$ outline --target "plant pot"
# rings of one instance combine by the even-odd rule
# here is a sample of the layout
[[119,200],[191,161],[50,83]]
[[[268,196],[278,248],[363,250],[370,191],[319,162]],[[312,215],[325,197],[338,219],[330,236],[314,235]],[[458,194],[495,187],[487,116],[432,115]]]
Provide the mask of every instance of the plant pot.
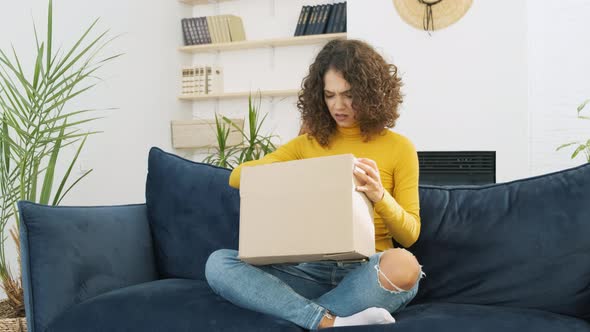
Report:
[[0,332],[26,332],[27,330],[26,318],[24,317],[21,317],[17,318],[1,318],[0,321]]

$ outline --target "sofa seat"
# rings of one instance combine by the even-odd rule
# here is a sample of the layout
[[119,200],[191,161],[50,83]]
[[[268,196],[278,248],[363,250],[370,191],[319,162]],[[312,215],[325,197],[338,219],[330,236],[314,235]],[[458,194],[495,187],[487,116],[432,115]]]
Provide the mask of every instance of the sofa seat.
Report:
[[136,285],[108,292],[82,302],[67,310],[50,324],[46,331],[73,332],[107,331],[111,332],[124,331],[160,332],[165,331],[231,331],[304,331],[295,325],[285,321],[276,320],[269,316],[242,309],[222,299],[212,292],[205,281],[184,279],[164,279]]
[[[63,332],[74,331],[141,331],[145,332],[156,331],[294,331],[300,332],[304,330],[290,323],[234,306],[213,293],[205,281],[184,279],[163,279],[114,290],[75,305],[52,322],[47,330]],[[398,320],[395,324],[338,328],[337,331],[370,331],[421,332],[426,331],[449,332],[511,332],[530,331],[545,332],[590,332],[590,324],[580,319],[539,310],[526,309],[486,305],[478,305],[443,303],[430,303],[409,306],[393,316]]]
[[446,332],[513,332],[529,331],[544,332],[590,332],[590,324],[583,320],[572,317],[539,310],[487,305],[454,304],[450,303],[429,303],[409,306],[394,315],[397,321],[390,329],[385,328],[374,329],[374,331],[419,332],[427,331]]

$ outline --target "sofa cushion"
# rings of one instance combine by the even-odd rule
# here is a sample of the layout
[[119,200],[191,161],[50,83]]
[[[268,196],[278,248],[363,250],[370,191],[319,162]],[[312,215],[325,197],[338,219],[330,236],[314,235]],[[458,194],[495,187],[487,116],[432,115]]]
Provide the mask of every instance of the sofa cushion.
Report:
[[237,307],[215,295],[205,281],[182,279],[165,279],[132,286],[101,295],[76,305],[52,322],[46,332],[87,332],[100,331],[119,332],[135,331],[150,332],[173,331],[177,332],[210,331],[292,331],[301,332],[302,330],[294,324]]
[[21,201],[17,204],[20,212],[21,251],[23,275],[24,298],[27,314],[29,330],[44,331],[46,326],[63,311],[75,304],[111,290],[158,279],[157,275],[149,226],[145,204],[110,206],[80,207],[48,206]]
[[520,332],[524,331],[547,332],[590,332],[590,326],[587,322],[580,319],[538,310],[489,306],[442,303],[427,304],[410,306],[393,315],[396,320],[396,324],[375,326],[362,326],[339,328],[335,331],[350,332],[422,332],[426,331],[447,332]]
[[539,309],[586,319],[590,318],[590,221],[590,163],[578,167],[554,173],[511,182],[477,187],[448,187],[420,186],[420,197],[422,228],[419,240],[411,249],[423,266],[426,274],[414,303],[441,302],[506,306]]
[[163,278],[185,278],[205,280],[204,274],[205,264],[210,253],[221,248],[237,249],[238,241],[239,211],[239,191],[228,186],[230,170],[205,164],[193,162],[163,151],[157,148],[152,148],[149,154],[146,190],[146,201],[154,242],[158,271]]

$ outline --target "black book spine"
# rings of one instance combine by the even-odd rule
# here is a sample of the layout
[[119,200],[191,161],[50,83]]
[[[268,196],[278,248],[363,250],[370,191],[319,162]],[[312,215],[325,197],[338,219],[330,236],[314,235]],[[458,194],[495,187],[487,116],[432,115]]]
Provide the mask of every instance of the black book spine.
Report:
[[188,30],[187,25],[186,18],[182,19],[181,20],[181,24],[183,35],[184,45],[190,45],[188,33],[187,28]]
[[313,6],[311,12],[309,20],[305,33],[305,35],[311,35],[315,33],[315,29],[318,11],[319,10],[319,6],[315,5],[317,6]]
[[339,3],[338,6],[340,7],[338,12],[338,16],[336,19],[334,31],[336,33],[342,32],[344,24],[345,7],[345,3]]
[[332,6],[328,4],[324,6],[323,14],[322,15],[322,19],[320,23],[320,28],[318,33],[320,34],[324,34],[326,31],[326,30],[328,19],[331,9]]
[[208,27],[207,21],[206,17],[200,17],[200,23],[203,34],[203,41],[205,44],[209,44],[212,42],[210,34]]
[[200,17],[193,18],[196,27],[198,44],[204,44],[205,42],[205,40],[203,28],[201,25]]
[[345,1],[344,4],[344,18],[343,22],[342,32],[347,32],[347,5]]
[[330,33],[330,28],[333,23],[333,19],[335,11],[335,6],[332,4],[330,4],[328,10],[327,18],[323,33]]
[[340,8],[339,4],[334,4],[333,3],[330,17],[326,31],[328,33],[334,33],[335,31],[337,19],[339,14]]
[[190,32],[191,44],[194,45],[198,44],[198,39],[197,28],[193,18],[188,18],[187,21],[189,25],[190,29]]
[[300,33],[300,35],[306,35],[307,33],[306,31],[308,30],[309,26],[310,19],[312,7],[310,6],[305,6],[305,11],[302,26]]
[[316,23],[313,32],[314,35],[319,33],[324,9],[325,6],[323,5],[319,5],[318,14],[317,13]]
[[300,13],[296,27],[294,34],[294,36],[300,36],[303,26],[303,21],[305,14],[305,8],[308,6],[303,6],[301,9]]
[[314,35],[316,35],[322,33],[322,20],[324,16],[324,11],[326,10],[326,6],[324,5],[320,5],[320,9],[318,11],[318,19],[315,26]]
[[313,35],[314,34],[318,34],[320,33],[320,29],[322,17],[325,5],[321,5],[317,6],[319,7],[317,15],[316,22]]

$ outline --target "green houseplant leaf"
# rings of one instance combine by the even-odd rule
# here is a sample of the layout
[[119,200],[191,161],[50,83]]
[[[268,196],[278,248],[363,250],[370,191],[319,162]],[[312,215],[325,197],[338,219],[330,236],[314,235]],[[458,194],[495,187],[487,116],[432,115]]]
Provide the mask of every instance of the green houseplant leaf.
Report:
[[[563,144],[557,147],[556,150],[557,151],[570,146],[577,145],[570,157],[572,159],[576,158],[582,151],[588,163],[590,160],[590,139],[585,142],[576,141]],[[586,120],[590,120],[590,117],[582,116],[581,113],[584,109],[586,105],[590,103],[590,99],[587,99],[577,107],[577,117]]]
[[[230,119],[224,116],[220,116],[223,121],[220,125],[219,115],[215,115],[217,129],[216,134],[218,144],[209,155],[204,158],[203,162],[212,164],[218,166],[232,169],[240,164],[248,161],[260,159],[265,155],[276,150],[276,146],[272,142],[272,138],[277,137],[271,134],[267,135],[262,134],[262,127],[267,117],[266,113],[261,119],[259,113],[261,96],[259,95],[258,104],[254,104],[251,93],[248,99],[248,111],[245,122],[246,130]],[[243,139],[242,143],[228,148],[226,142],[232,127],[241,135]]]
[[[20,278],[12,275],[5,259],[6,226],[10,220],[15,220],[18,228],[17,200],[24,199],[39,203],[58,205],[70,190],[93,170],[89,170],[72,180],[72,170],[89,136],[100,131],[82,132],[79,127],[100,118],[88,116],[92,109],[69,110],[65,107],[70,101],[92,89],[96,84],[88,81],[96,79],[95,74],[102,66],[121,55],[117,54],[100,60],[97,55],[114,39],[107,39],[107,31],[95,33],[98,20],[94,20],[69,49],[54,49],[52,0],[48,0],[47,31],[45,41],[40,39],[34,24],[35,55],[29,72],[13,47],[9,54],[0,48],[0,234],[0,279],[9,299],[14,299],[13,310],[22,312],[22,290],[14,289],[14,285],[20,286]],[[57,168],[59,160],[68,157],[68,168],[63,172]],[[64,150],[71,146],[77,146],[73,158]],[[11,231],[11,235],[19,246],[17,232]],[[20,295],[20,303],[16,301]]]

